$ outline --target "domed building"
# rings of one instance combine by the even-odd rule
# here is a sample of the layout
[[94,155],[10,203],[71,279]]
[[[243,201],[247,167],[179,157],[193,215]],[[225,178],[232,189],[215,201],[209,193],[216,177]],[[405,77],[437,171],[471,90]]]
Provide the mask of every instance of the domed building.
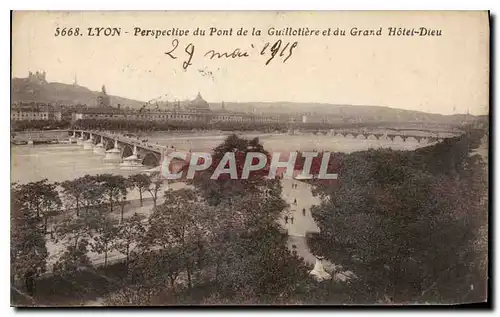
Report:
[[186,106],[186,109],[190,111],[197,112],[208,112],[210,111],[210,107],[207,101],[206,102],[198,91],[196,98],[188,102]]

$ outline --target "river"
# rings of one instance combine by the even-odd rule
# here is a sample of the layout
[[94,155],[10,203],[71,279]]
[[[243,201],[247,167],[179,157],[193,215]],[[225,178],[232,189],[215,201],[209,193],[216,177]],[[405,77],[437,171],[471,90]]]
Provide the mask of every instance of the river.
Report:
[[[147,170],[148,167],[131,170],[123,170],[116,164],[103,163],[103,156],[94,154],[92,150],[84,150],[82,146],[74,144],[45,144],[32,146],[11,146],[11,182],[25,183],[46,178],[52,181],[62,181],[76,178],[88,174],[112,173],[126,176],[141,171]],[[344,152],[348,153],[372,148],[387,147],[399,150],[412,150],[418,147],[425,146],[410,138],[405,142],[399,139],[394,141],[386,140],[366,140],[318,135],[256,134],[242,134],[246,137],[259,137],[265,149],[272,152],[327,150],[334,152]],[[210,151],[224,140],[227,134],[191,133],[175,134],[161,132],[140,137],[145,138],[151,143],[157,143],[161,145],[172,145],[178,149],[197,151]]]

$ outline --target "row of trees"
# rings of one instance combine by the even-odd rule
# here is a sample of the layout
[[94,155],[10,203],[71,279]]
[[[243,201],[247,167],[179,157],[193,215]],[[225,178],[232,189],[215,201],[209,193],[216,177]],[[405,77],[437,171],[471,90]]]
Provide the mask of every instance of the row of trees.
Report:
[[[61,242],[67,248],[54,267],[56,271],[72,273],[79,265],[90,264],[87,254],[89,250],[98,253],[104,253],[106,265],[108,252],[114,248],[128,256],[131,231],[140,232],[140,215],[124,219],[125,206],[128,202],[126,195],[130,189],[137,188],[140,193],[140,205],[144,204],[142,194],[146,191],[150,193],[154,207],[156,205],[163,180],[157,172],[150,175],[142,174],[134,174],[127,178],[119,175],[103,174],[93,176],[88,175],[72,180],[59,183],[51,183],[46,179],[25,184],[12,184],[12,210],[11,214],[12,226],[11,252],[12,258],[12,278],[24,279],[29,289],[35,278],[45,272],[48,253],[44,242],[51,223],[50,235],[56,243]],[[118,221],[112,214],[116,209],[120,206],[120,216]],[[111,237],[119,237],[111,245]]]
[[116,120],[88,119],[80,119],[73,123],[73,127],[77,129],[88,129],[118,131],[141,132],[167,131],[188,130],[210,130],[233,131],[250,131],[277,132],[286,133],[290,128],[295,129],[315,130],[320,131],[330,129],[346,129],[377,128],[386,124],[390,126],[394,124],[390,122],[379,122],[371,123],[367,122],[361,123],[342,122],[332,123],[304,123],[298,122],[291,124],[287,122],[266,123],[246,122],[210,122],[196,121],[176,122]]
[[487,228],[487,178],[484,165],[478,155],[471,155],[471,151],[477,147],[485,131],[470,131],[463,136],[445,140],[441,143],[411,152],[383,149],[365,151],[344,155],[339,172],[339,180],[336,186],[318,186],[317,193],[322,196],[322,204],[313,209],[312,214],[322,232],[309,242],[315,253],[324,255],[335,263],[340,263],[356,273],[360,279],[344,290],[355,303],[380,301],[392,303],[417,302],[446,302],[450,303],[482,301],[486,298],[487,278],[487,241],[484,233]]
[[117,205],[122,206],[126,201],[126,196],[129,189],[137,189],[139,195],[141,207],[143,204],[143,196],[145,192],[149,192],[155,208],[159,197],[159,192],[164,180],[161,177],[158,172],[149,174],[134,174],[126,178],[120,175],[102,174],[94,176],[88,175],[72,180],[62,182],[60,185],[68,207],[73,208],[78,216],[82,208],[87,211],[94,206],[100,206],[105,203],[112,212]]
[[327,123],[313,122],[306,123],[296,122],[292,124],[287,122],[264,123],[248,122],[210,122],[196,121],[180,122],[124,120],[80,119],[74,122],[66,120],[28,120],[12,121],[12,131],[39,130],[66,129],[72,128],[89,130],[88,129],[115,131],[126,131],[134,133],[141,132],[167,131],[202,130],[239,131],[286,132],[290,129],[302,129],[310,131],[321,131],[331,129],[354,129],[373,128],[378,129],[384,126],[393,126],[397,123],[391,122],[364,122],[360,123],[344,121],[344,122]]
[[11,126],[11,130],[15,132],[17,131],[36,130],[47,130],[62,129],[66,129],[70,127],[70,122],[64,120],[60,121],[56,120],[20,120],[18,121],[12,121]]
[[211,123],[199,121],[174,122],[148,121],[113,120],[82,119],[75,122],[73,126],[79,129],[89,129],[118,131],[141,132],[167,131],[186,130],[214,130],[233,131],[237,130],[246,131],[280,131],[284,132],[288,129],[285,124],[260,124],[229,122],[223,122]]

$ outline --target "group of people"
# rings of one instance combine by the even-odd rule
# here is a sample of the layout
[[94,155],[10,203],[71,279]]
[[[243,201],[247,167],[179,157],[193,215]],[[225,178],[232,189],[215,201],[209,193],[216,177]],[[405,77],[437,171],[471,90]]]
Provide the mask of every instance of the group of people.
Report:
[[298,184],[296,183],[292,183],[292,189],[297,189],[298,188]]
[[[295,217],[286,215],[284,216],[285,224],[288,224],[288,221],[289,219],[292,225],[294,221],[294,218]],[[302,212],[303,216],[306,216],[306,209],[304,208],[303,207]],[[295,200],[295,205],[296,203],[296,198]]]

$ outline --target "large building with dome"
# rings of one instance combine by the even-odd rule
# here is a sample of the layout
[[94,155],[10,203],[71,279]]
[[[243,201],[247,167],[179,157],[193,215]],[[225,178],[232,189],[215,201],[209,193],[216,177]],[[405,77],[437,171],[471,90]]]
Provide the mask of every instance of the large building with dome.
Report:
[[165,102],[157,103],[149,103],[145,105],[140,109],[127,109],[120,106],[114,107],[107,106],[101,107],[79,109],[73,113],[73,120],[82,120],[86,119],[103,120],[151,121],[162,122],[197,122],[204,123],[227,122],[256,123],[277,123],[287,121],[283,116],[275,115],[260,115],[242,112],[229,111],[225,109],[223,102],[220,109],[216,110],[211,110],[208,102],[198,93],[194,99],[182,101]]

